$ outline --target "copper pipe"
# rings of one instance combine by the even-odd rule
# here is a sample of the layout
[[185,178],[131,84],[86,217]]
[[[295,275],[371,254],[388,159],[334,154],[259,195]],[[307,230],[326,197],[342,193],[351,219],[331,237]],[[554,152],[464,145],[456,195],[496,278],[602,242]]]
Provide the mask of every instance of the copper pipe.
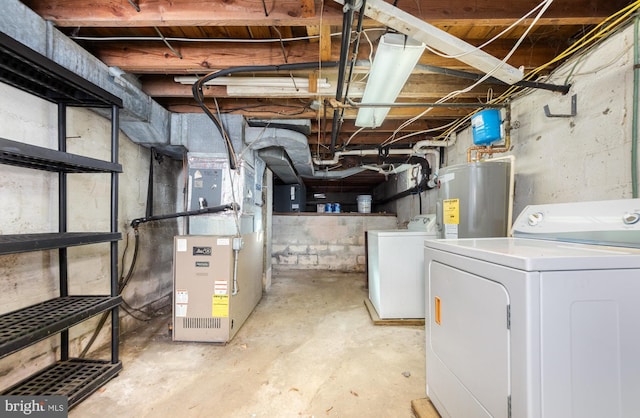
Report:
[[468,162],[472,162],[471,153],[475,150],[482,150],[487,148],[489,147],[483,146],[472,146],[467,149],[467,160]]
[[467,149],[467,161],[470,162],[472,161],[471,155],[472,151],[477,151],[475,161],[481,160],[484,154],[491,155],[497,153],[501,153],[508,152],[511,146],[510,144],[511,140],[510,135],[511,128],[510,121],[511,117],[510,106],[505,106],[505,115],[504,126],[505,136],[504,143],[500,147],[488,146],[472,146]]

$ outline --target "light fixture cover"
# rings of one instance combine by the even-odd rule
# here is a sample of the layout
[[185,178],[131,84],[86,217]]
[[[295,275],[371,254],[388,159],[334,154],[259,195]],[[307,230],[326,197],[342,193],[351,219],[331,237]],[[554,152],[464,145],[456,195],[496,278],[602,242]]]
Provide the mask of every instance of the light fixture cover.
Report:
[[[424,51],[426,45],[399,33],[387,33],[381,37],[375,56],[361,103],[363,104],[394,103]],[[355,125],[359,127],[375,128],[381,125],[389,111],[390,107],[361,107],[357,115]]]

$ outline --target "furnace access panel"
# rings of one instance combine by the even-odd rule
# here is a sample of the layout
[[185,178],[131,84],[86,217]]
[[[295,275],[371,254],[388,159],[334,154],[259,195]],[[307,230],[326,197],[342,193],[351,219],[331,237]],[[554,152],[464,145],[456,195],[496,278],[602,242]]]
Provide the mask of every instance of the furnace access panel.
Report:
[[234,265],[233,236],[188,235],[175,237],[174,268],[173,340],[178,341],[227,342],[233,337],[257,304],[262,294],[261,269],[261,253],[262,245],[261,234],[254,233],[242,236],[243,244],[242,248],[238,253],[238,267],[235,286],[234,282]]

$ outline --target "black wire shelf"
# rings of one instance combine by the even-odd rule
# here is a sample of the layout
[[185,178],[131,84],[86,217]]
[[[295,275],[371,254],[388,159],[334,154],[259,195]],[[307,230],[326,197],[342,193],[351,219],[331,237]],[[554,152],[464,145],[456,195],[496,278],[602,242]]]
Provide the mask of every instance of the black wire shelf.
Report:
[[10,165],[55,172],[76,173],[122,173],[122,166],[119,164],[83,156],[77,155],[42,147],[22,143],[3,138],[0,138],[0,163]]
[[0,81],[54,103],[64,103],[72,106],[95,107],[106,108],[116,105],[122,108],[122,99],[95,85],[64,67],[12,38],[4,33],[0,32]]
[[122,369],[122,362],[113,363],[103,360],[74,359],[60,361],[50,366],[5,390],[1,394],[5,396],[47,396],[58,395],[67,396],[69,409],[73,407],[117,375]]
[[8,313],[0,316],[0,358],[8,355],[43,339],[47,338],[99,313],[109,310],[119,305],[122,301],[121,296],[67,296],[53,299]]
[[0,255],[33,251],[56,249],[66,247],[116,241],[121,239],[121,233],[117,232],[68,232],[64,233],[50,233],[26,234],[0,235]]

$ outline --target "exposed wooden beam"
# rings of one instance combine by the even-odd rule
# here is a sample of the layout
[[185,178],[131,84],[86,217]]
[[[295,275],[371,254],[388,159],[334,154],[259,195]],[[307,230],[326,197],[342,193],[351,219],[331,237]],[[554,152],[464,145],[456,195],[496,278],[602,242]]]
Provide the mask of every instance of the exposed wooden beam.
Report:
[[[145,0],[140,2],[140,13],[136,11],[127,1],[104,1],[88,2],[84,0],[23,0],[24,3],[46,19],[54,21],[56,25],[63,27],[84,27],[107,26],[111,27],[132,26],[267,26],[282,25],[305,26],[318,25],[321,17],[324,24],[339,25],[342,19],[341,7],[329,1],[324,2],[324,10],[320,11],[321,2],[316,2],[314,14],[310,15],[309,10],[311,0],[281,0],[268,2],[268,17],[264,12],[262,2],[250,0],[219,1],[199,0]],[[466,0],[451,0],[444,3],[440,0],[423,0],[412,2],[399,2],[399,8],[434,25],[502,25],[511,23],[529,11],[536,3],[529,0],[512,0],[508,2],[470,2]],[[564,0],[554,2],[540,21],[538,25],[595,24],[625,6],[629,2],[622,0]]]
[[314,17],[316,13],[316,9],[314,4],[314,0],[300,0],[301,17],[305,18],[309,18]]
[[[266,100],[236,99],[224,99],[218,101],[218,105],[222,113],[229,114],[241,114],[253,118],[276,118],[299,119],[313,119],[317,117],[317,112],[309,107],[308,103],[304,103],[297,100]],[[193,99],[183,98],[172,98],[170,99],[161,99],[157,101],[169,110],[178,113],[199,113],[203,111]],[[206,99],[205,103],[211,110],[216,108],[214,101]]]
[[[100,44],[97,52],[98,58],[110,66],[117,66],[128,72],[139,73],[166,73],[187,74],[194,73],[205,74],[210,71],[239,66],[266,65],[281,65],[285,63],[280,43],[260,44],[249,43],[240,45],[223,43],[212,45],[175,43],[174,48],[182,54],[182,59],[175,56],[162,43],[152,42],[130,42],[128,43],[108,43]],[[318,62],[318,48],[310,48],[306,44],[299,47],[290,44],[286,47],[288,63]]]
[[[264,117],[267,113],[270,117],[293,118],[310,118],[315,119],[324,115],[323,110],[317,111],[310,107],[311,102],[304,102],[297,100],[288,100],[284,99],[274,100],[230,99],[217,99],[220,110],[224,113],[244,114],[248,117]],[[470,110],[465,108],[434,108],[420,119],[426,120],[445,119],[452,120],[467,115]],[[425,110],[426,106],[418,106],[414,107],[404,107],[392,108],[386,119],[400,119],[405,120],[413,117]],[[161,104],[168,106],[180,106],[190,112],[200,112],[196,103],[193,99],[185,98],[158,99]],[[357,108],[345,109],[344,118],[348,120],[356,118]],[[216,108],[213,100],[204,100],[212,108]],[[327,118],[332,120],[333,112],[327,111]]]
[[54,2],[47,0],[25,0],[24,3],[46,19],[54,21],[57,26],[65,27],[106,26],[110,27],[179,26],[303,26],[319,24],[321,14],[323,22],[338,25],[342,18],[341,8],[329,2],[321,13],[319,1],[311,13],[309,7],[313,0],[279,0],[266,2],[268,15],[265,15],[262,2],[253,0],[216,1],[204,0],[144,0],[139,2],[140,12],[136,11],[126,0],[114,1],[59,0]]
[[[467,115],[469,113],[469,109],[459,108],[433,108],[421,118],[426,120],[431,119],[441,119],[443,118],[451,120]],[[426,106],[418,106],[414,107],[401,107],[391,108],[387,116],[387,119],[407,119],[412,118],[421,113],[426,109]],[[355,119],[357,114],[357,109],[347,109],[344,113],[344,119]],[[332,111],[327,113],[331,113],[332,117]]]
[[320,35],[320,58],[324,61],[331,60],[332,54],[332,47],[331,26],[324,24],[326,25],[321,26]]
[[[104,42],[97,44],[89,45],[88,49],[95,49],[95,55],[109,66],[116,66],[128,72],[151,74],[155,73],[196,74],[205,74],[210,71],[240,66],[265,65],[280,65],[285,63],[279,43],[261,44],[247,44],[217,43],[213,45],[202,43],[187,43],[173,42],[172,46],[183,56],[182,60],[173,54],[162,42]],[[513,55],[508,62],[515,66],[523,66],[529,69],[538,67],[555,57],[558,52],[558,46],[540,43],[534,46],[525,42]],[[317,45],[304,42],[295,42],[286,44],[287,63],[318,62],[319,56]],[[456,60],[443,58],[426,51],[419,63],[430,65],[469,70],[468,66]],[[495,57],[504,57],[514,44],[507,41],[495,41],[484,50]],[[358,58],[362,60],[368,60],[370,51],[369,45],[361,43]],[[339,45],[333,45],[331,60],[339,60]]]
[[[440,74],[418,74],[411,77],[400,94],[400,101],[406,99],[423,102],[433,102],[453,91],[461,90],[471,85],[473,81]],[[193,97],[191,85],[185,85],[175,82],[173,77],[168,76],[148,75],[141,78],[143,91],[153,97]],[[485,83],[469,91],[459,94],[456,98],[463,99],[484,99],[490,94],[498,95],[505,91],[508,86]],[[229,97],[225,86],[205,86],[204,93],[206,97],[216,97],[220,98]],[[336,84],[337,74],[323,74],[332,85]],[[261,97],[292,97],[289,95],[285,96],[275,92],[268,95],[261,94]],[[304,93],[300,92],[300,98],[314,98],[315,94]],[[250,91],[245,96],[251,98],[260,97]],[[364,83],[358,83],[362,88]],[[332,93],[325,96],[334,96]]]

